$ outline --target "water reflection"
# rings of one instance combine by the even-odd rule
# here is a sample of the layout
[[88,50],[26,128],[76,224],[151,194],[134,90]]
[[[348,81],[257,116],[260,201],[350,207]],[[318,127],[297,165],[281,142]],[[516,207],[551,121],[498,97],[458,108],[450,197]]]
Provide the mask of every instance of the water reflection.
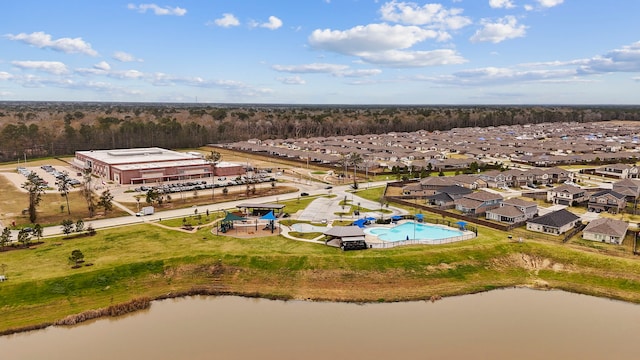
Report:
[[0,338],[0,358],[5,359],[126,359],[130,358],[159,359],[250,359],[297,359],[358,358],[382,359],[446,358],[537,359],[543,358],[622,359],[638,358],[635,337],[640,329],[640,306],[626,303],[556,291],[543,292],[524,289],[508,289],[475,295],[449,298],[434,303],[424,302],[361,305],[333,303],[287,302],[227,297],[202,297],[156,302],[148,312],[122,318],[116,321],[100,320],[71,328],[54,328]]

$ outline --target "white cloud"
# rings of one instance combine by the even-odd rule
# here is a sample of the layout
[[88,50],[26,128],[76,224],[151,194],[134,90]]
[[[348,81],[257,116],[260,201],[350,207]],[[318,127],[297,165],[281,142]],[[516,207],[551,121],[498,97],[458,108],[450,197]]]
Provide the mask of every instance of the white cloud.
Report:
[[272,69],[279,72],[296,73],[294,74],[305,73],[321,73],[330,74],[337,77],[366,77],[380,74],[382,71],[378,69],[350,69],[348,65],[321,63],[310,63],[312,64],[292,65],[273,65]]
[[460,64],[465,63],[467,60],[451,49],[439,49],[430,51],[404,51],[392,50],[381,52],[362,54],[360,56],[365,62],[392,67],[421,67],[447,65]]
[[485,19],[481,21],[483,28],[477,31],[470,39],[473,42],[489,42],[498,43],[506,40],[525,36],[526,30],[526,26],[517,24],[517,19],[513,16],[506,16],[493,23]]
[[168,6],[162,7],[152,3],[150,4],[144,4],[136,5],[131,3],[127,5],[128,9],[132,10],[136,10],[141,13],[146,13],[148,9],[152,11],[156,15],[166,15],[183,16],[187,13],[186,9],[178,7],[173,7]]
[[116,78],[123,79],[140,79],[146,76],[145,75],[144,73],[137,70],[129,69],[131,70],[113,71],[109,72],[109,76]]
[[280,72],[297,73],[334,73],[346,70],[350,67],[345,65],[322,63],[310,63],[312,64],[294,65],[273,65],[272,69]]
[[443,49],[428,51],[413,51],[405,50],[416,44],[428,39],[444,40],[449,38],[446,32],[425,29],[419,26],[391,25],[383,23],[359,26],[343,31],[325,29],[313,31],[309,38],[310,45],[315,48],[358,57],[364,62],[392,67],[418,67],[451,64],[459,64],[467,61],[451,49]]
[[505,8],[509,9],[510,8],[514,8],[515,6],[511,0],[489,0],[489,4],[491,8]]
[[456,30],[471,24],[473,22],[468,18],[460,15],[464,10],[455,8],[449,9],[444,8],[441,4],[426,4],[421,7],[418,4],[409,2],[399,2],[393,1],[385,3],[380,9],[381,16],[383,20],[412,25],[428,26],[432,28]]
[[6,72],[1,72],[0,70],[0,80],[9,80],[13,78],[13,74],[12,76],[11,74]]
[[632,77],[632,80],[640,82],[640,77]]
[[68,73],[68,69],[64,63],[55,61],[13,61],[10,63],[14,66],[24,70],[34,70],[41,71],[57,75],[65,74]]
[[61,38],[54,40],[52,39],[51,35],[41,32],[34,32],[30,34],[22,33],[16,35],[10,34],[4,36],[10,40],[19,41],[40,48],[48,48],[56,51],[60,51],[66,53],[79,53],[94,56],[99,55],[96,51],[92,49],[91,45],[80,38]]
[[378,75],[382,73],[382,70],[378,69],[358,69],[356,70],[348,70],[335,73],[334,75],[340,77],[358,78],[367,77]]
[[530,11],[534,10],[534,7],[532,5],[526,4],[525,6],[524,4],[524,8],[526,11]]
[[417,26],[389,25],[383,22],[382,24],[371,24],[364,26],[359,26],[343,31],[326,29],[322,30],[318,29],[313,31],[309,38],[310,45],[316,48],[351,55],[357,55],[364,52],[374,52],[408,48],[419,42],[429,39],[434,39],[439,36],[438,32],[421,28]]
[[[571,60],[524,63],[509,67],[490,67],[470,69],[443,76],[419,79],[445,84],[477,86],[478,85],[492,85],[510,83],[537,82],[550,83],[566,83],[589,82],[588,76],[611,73],[640,73],[640,41],[630,45],[615,49],[605,54],[586,59],[575,59]],[[640,77],[630,77],[637,81]]]
[[137,58],[131,54],[124,52],[120,51],[116,51],[112,56],[112,58],[121,62],[143,62],[143,60],[138,58]]
[[274,16],[269,16],[268,21],[268,22],[260,24],[259,26],[265,28],[272,30],[275,30],[279,28],[283,25],[283,22],[278,18]]
[[543,7],[547,8],[554,7],[563,3],[565,1],[563,0],[537,0],[539,4]]
[[162,73],[153,73],[145,76],[145,80],[148,80],[153,86],[171,86],[180,85],[205,88],[221,88],[227,91],[230,96],[242,97],[245,96],[263,96],[273,93],[273,89],[255,87],[239,81],[229,80],[208,80],[198,77],[180,77]]
[[298,76],[294,76],[292,77],[277,77],[276,80],[284,84],[289,85],[302,85],[306,84],[306,81]]
[[594,57],[585,61],[584,65],[579,68],[581,72],[587,74],[598,73],[621,72],[640,72],[640,41],[619,49],[615,49],[603,55]]
[[106,61],[102,61],[92,66],[96,69],[104,71],[108,71],[112,68],[111,67]]
[[233,14],[229,13],[224,13],[222,17],[223,18],[215,19],[212,23],[218,26],[227,28],[229,27],[241,25],[239,21]]
[[520,82],[545,81],[557,79],[566,79],[576,75],[576,71],[569,69],[528,70],[524,70],[512,68],[487,67],[485,68],[471,69],[458,72],[450,75],[427,79],[434,82],[458,85],[491,85],[507,83]]

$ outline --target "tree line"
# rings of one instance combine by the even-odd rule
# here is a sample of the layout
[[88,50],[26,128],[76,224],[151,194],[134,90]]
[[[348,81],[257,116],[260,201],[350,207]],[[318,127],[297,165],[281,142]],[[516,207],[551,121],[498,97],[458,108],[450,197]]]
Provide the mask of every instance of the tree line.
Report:
[[189,148],[210,144],[256,139],[322,137],[386,133],[390,132],[441,131],[464,127],[477,127],[556,122],[586,122],[616,120],[640,121],[640,107],[607,106],[595,107],[563,106],[461,106],[457,107],[437,106],[426,107],[410,106],[239,106],[183,104],[50,103],[0,103],[0,161],[10,161],[25,157],[39,157],[69,155],[80,150],[140,147]]

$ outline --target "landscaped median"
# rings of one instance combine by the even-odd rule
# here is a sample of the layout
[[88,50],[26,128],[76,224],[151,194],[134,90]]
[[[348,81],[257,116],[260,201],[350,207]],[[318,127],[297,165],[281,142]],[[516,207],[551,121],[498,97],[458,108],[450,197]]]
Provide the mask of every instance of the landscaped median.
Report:
[[[237,239],[214,235],[207,228],[191,233],[183,233],[146,224],[100,231],[93,237],[65,240],[47,241],[33,249],[0,253],[0,264],[6,264],[7,281],[0,283],[0,332],[10,329],[53,323],[70,315],[127,303],[135,299],[155,299],[188,294],[232,294],[252,296],[339,301],[397,301],[425,299],[477,292],[502,287],[521,285],[558,288],[640,303],[640,261],[633,258],[613,257],[560,245],[528,240],[522,243],[508,241],[502,233],[484,229],[476,240],[439,246],[411,246],[391,249],[347,252],[317,244],[289,240],[279,236],[245,239]],[[69,253],[78,248],[94,266],[72,269],[69,265]]]

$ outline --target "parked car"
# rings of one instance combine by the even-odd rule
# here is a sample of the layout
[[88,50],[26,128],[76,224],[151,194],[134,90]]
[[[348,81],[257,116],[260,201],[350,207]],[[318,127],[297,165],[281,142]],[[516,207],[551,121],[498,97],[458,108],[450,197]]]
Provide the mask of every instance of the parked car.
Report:
[[305,192],[303,192],[299,194],[301,195],[299,196],[309,196],[309,194]]

